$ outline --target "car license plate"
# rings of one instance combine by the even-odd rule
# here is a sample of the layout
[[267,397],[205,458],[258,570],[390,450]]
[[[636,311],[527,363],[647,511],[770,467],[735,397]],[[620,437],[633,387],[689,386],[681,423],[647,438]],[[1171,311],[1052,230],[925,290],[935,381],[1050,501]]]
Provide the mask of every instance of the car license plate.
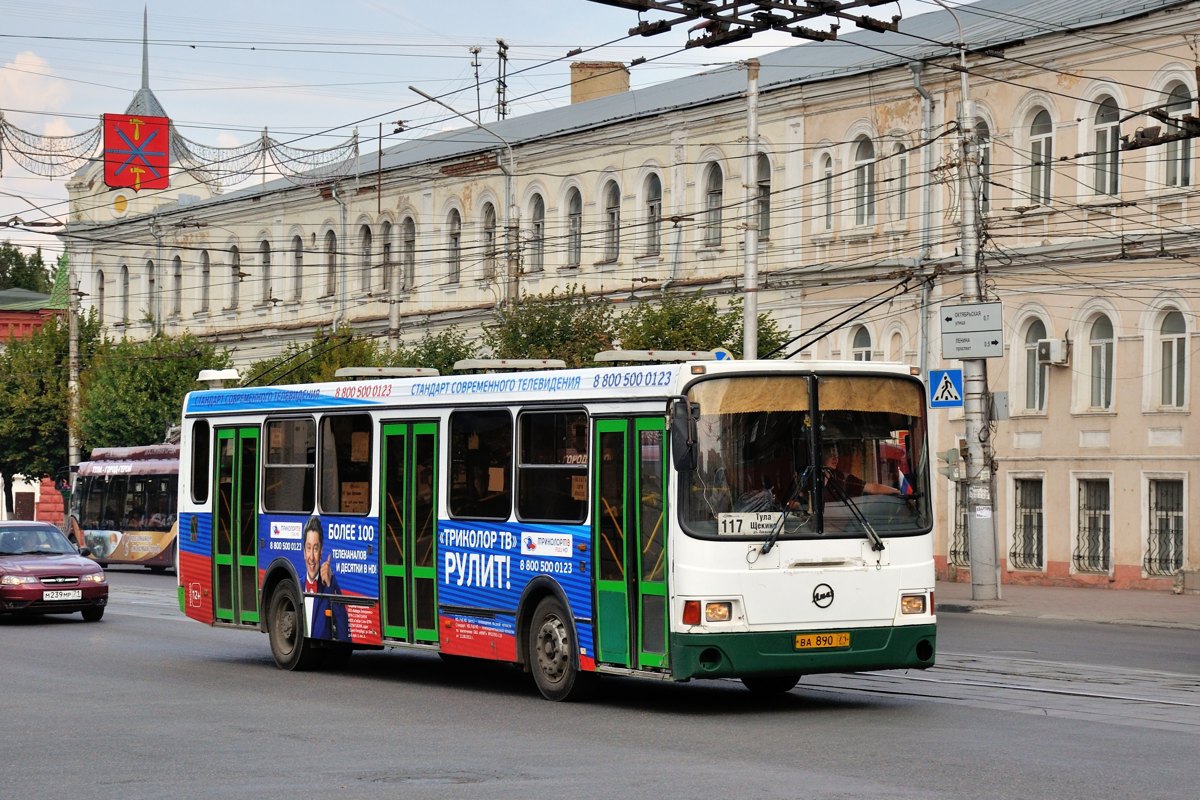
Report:
[[56,601],[79,600],[82,598],[82,591],[78,589],[73,590],[47,590],[43,591],[43,601]]
[[831,633],[796,634],[794,640],[794,646],[796,650],[815,649],[842,648],[849,647],[851,642],[850,632],[833,632]]

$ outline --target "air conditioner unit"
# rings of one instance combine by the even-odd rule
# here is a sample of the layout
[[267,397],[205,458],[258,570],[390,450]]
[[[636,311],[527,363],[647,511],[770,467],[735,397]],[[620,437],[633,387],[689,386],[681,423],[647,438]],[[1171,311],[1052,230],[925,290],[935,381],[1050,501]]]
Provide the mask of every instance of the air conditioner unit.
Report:
[[1041,365],[1066,365],[1069,361],[1069,342],[1064,339],[1044,339],[1037,342],[1037,362]]

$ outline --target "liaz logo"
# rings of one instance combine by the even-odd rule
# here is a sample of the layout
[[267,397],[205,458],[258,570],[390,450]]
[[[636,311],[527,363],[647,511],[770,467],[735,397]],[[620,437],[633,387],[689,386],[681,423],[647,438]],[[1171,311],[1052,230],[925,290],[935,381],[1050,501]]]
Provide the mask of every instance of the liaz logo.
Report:
[[531,536],[526,536],[524,543],[524,550],[531,552],[536,551],[537,545],[533,537]]

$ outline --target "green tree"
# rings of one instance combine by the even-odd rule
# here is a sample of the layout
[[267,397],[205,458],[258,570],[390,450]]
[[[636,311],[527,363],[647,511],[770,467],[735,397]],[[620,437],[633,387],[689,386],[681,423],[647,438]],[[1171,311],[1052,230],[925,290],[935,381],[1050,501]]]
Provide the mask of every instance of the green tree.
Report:
[[345,367],[379,366],[387,363],[388,354],[382,345],[373,339],[354,335],[347,325],[334,330],[318,329],[310,343],[290,342],[278,356],[253,363],[243,376],[243,384],[256,386],[334,381],[336,370]]
[[32,255],[27,255],[8,241],[0,243],[0,289],[19,288],[48,295],[52,287],[52,277],[43,260],[40,248]]
[[590,297],[573,283],[561,294],[557,288],[546,294],[526,296],[511,309],[499,310],[495,324],[484,325],[483,341],[495,358],[563,359],[570,368],[592,363],[595,353],[612,348],[614,337],[614,317],[612,306],[601,298]]
[[[734,297],[726,309],[721,309],[715,299],[706,299],[696,294],[668,294],[659,299],[641,301],[621,315],[616,324],[617,332],[622,348],[633,350],[711,350],[724,347],[736,357],[742,357],[744,340],[743,307],[741,297]],[[758,315],[758,353],[764,355],[777,349],[788,339],[788,332],[767,312]],[[773,357],[782,357],[783,353],[776,353]]]
[[145,445],[163,441],[168,426],[180,423],[183,397],[189,391],[197,388],[196,379],[200,370],[226,368],[231,362],[228,353],[189,334],[176,337],[159,336],[145,341],[104,341],[92,356],[90,367],[81,374],[80,444],[87,452],[96,447]]
[[479,357],[478,346],[468,341],[466,333],[458,328],[451,328],[435,334],[427,329],[422,338],[410,347],[402,347],[388,358],[388,365],[408,367],[424,367],[435,368],[443,375],[452,372],[454,363],[462,359]]
[[[68,417],[69,348],[68,323],[66,319],[51,317],[29,338],[10,341],[0,355],[0,471],[5,475],[37,479],[44,475],[53,475],[68,462]],[[79,356],[81,367],[88,364],[101,343],[101,326],[94,311],[79,321]]]

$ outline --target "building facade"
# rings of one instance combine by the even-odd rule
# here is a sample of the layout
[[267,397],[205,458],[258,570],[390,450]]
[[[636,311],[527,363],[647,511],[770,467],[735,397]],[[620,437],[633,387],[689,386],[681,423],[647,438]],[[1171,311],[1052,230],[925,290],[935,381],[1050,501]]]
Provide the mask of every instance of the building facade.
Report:
[[[1200,569],[1200,542],[1192,509],[1200,502],[1200,428],[1194,420],[1200,242],[1195,131],[1200,3],[1174,0],[1141,3],[988,0],[903,21],[896,33],[858,33],[761,57],[755,147],[747,148],[747,71],[738,66],[491,124],[418,138],[361,157],[350,171],[220,193],[177,172],[168,191],[135,195],[103,189],[98,162],[71,181],[71,222],[64,235],[80,290],[111,331],[134,337],[188,331],[230,347],[241,364],[260,359],[324,326],[343,325],[399,343],[446,325],[477,327],[503,302],[573,284],[616,303],[668,291],[699,291],[732,299],[744,290],[746,225],[757,229],[758,305],[798,335],[785,357],[905,361],[923,370],[959,365],[942,353],[938,310],[963,301],[963,202],[977,209],[983,298],[1003,305],[1003,354],[986,364],[997,413],[991,424],[995,520],[1004,581],[1163,589]],[[939,572],[955,580],[969,567],[962,483],[938,478]],[[963,94],[957,41],[966,41],[967,91],[976,111],[970,149],[961,142],[957,110]],[[964,429],[960,413],[933,410],[935,450],[955,449]],[[957,177],[965,154],[977,164],[980,179],[964,201]],[[145,78],[140,102],[153,98]]]

